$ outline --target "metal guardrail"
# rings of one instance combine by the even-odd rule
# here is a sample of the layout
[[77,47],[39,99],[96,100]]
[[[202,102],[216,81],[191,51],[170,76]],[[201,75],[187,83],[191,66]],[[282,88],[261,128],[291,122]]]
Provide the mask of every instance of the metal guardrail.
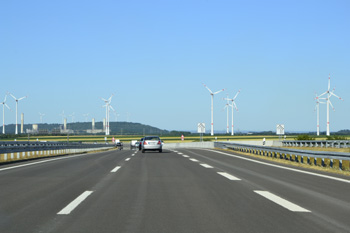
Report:
[[312,161],[316,166],[317,162],[317,159],[320,159],[321,166],[326,166],[325,159],[329,160],[329,166],[334,168],[334,160],[336,160],[339,168],[343,170],[342,166],[343,160],[350,161],[350,153],[331,152],[321,151],[300,150],[274,147],[260,146],[241,144],[226,142],[216,142],[214,146],[218,148],[226,149],[226,148],[238,151],[256,154],[258,155],[277,158],[284,159],[297,162],[304,163],[305,156],[308,164],[312,164]]
[[324,147],[329,148],[327,147],[342,148],[349,148],[350,146],[350,140],[284,140],[286,141],[282,141],[283,146],[288,147]]
[[106,143],[100,144],[91,144],[87,143],[71,142],[46,142],[38,141],[34,142],[18,141],[13,141],[9,142],[7,141],[3,141],[1,142],[0,143],[0,154],[9,153],[23,152],[32,151],[58,150],[61,149],[81,149],[86,148],[86,149],[90,148],[115,147],[115,144],[104,144]]

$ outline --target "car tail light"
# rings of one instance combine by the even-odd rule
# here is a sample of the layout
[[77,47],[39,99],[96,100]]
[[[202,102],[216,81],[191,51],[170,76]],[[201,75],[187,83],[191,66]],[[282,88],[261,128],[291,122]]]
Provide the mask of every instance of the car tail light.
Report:
[[158,141],[158,145],[162,144],[161,143],[161,141]]
[[147,143],[148,142],[144,141],[143,145],[147,145]]

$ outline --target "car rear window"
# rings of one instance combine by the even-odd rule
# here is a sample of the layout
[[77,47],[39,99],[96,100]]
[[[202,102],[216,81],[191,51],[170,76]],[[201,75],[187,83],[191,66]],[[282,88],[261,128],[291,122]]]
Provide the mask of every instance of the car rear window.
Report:
[[150,140],[154,141],[157,140],[158,142],[159,138],[160,137],[145,137],[145,140]]

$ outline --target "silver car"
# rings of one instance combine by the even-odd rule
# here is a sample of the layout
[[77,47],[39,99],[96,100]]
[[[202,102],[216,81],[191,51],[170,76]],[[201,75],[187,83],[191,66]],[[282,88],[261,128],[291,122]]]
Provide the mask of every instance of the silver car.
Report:
[[161,140],[158,136],[147,136],[143,138],[143,141],[141,141],[141,149],[143,154],[146,150],[159,150],[157,151],[162,152],[162,144],[163,144]]

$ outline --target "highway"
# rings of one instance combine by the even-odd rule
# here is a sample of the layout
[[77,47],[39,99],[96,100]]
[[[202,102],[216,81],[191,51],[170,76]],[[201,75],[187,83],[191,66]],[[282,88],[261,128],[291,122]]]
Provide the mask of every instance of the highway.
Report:
[[134,150],[119,150],[28,161],[0,166],[0,232],[74,233],[81,232],[169,233],[270,232],[350,232],[350,178],[316,171],[276,164],[241,155],[229,151],[202,149],[180,149],[178,150],[163,150],[163,153],[153,152],[142,153]]

